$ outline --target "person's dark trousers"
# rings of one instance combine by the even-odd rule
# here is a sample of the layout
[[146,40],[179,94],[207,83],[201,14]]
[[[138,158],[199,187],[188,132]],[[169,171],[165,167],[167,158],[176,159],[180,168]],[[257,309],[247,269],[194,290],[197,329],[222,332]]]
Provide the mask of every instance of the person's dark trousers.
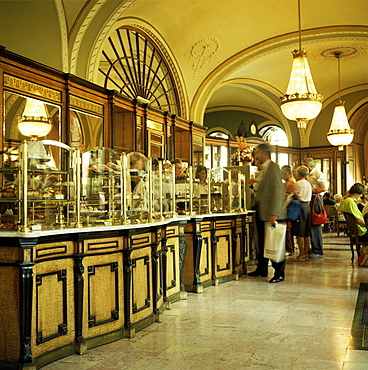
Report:
[[[265,237],[264,239],[265,229],[265,221],[260,220],[258,216],[257,210],[255,214],[256,220],[256,224],[258,237],[257,260],[258,258],[257,270],[262,273],[267,273],[268,269],[268,259],[264,257],[264,245]],[[272,266],[275,270],[274,277],[285,277],[285,260],[277,263],[271,260]]]
[[286,252],[288,252],[292,254],[294,253],[294,242],[292,232],[292,226],[290,221],[286,221],[287,225],[286,232]]
[[311,225],[311,246],[312,252],[313,254],[324,255],[323,251],[322,234],[322,226],[320,225]]

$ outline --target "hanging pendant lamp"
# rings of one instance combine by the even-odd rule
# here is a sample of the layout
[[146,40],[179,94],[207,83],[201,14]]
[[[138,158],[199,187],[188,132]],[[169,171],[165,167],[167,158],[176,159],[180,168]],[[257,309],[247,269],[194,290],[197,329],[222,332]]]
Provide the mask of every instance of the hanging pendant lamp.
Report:
[[352,141],[354,136],[354,129],[351,129],[349,125],[344,105],[344,102],[341,101],[340,80],[340,60],[342,56],[342,52],[336,51],[334,54],[338,61],[338,83],[339,99],[336,103],[330,128],[327,134],[327,138],[331,145],[338,146],[338,150],[343,150],[343,146],[349,145]]
[[301,46],[301,27],[300,4],[300,0],[298,0],[298,12],[299,34],[299,50],[292,51],[293,59],[292,69],[289,82],[286,93],[281,99],[281,109],[285,117],[297,122],[297,128],[306,128],[307,121],[316,117],[319,113],[321,109],[323,96],[317,92],[313,80],[309,66],[306,51]]

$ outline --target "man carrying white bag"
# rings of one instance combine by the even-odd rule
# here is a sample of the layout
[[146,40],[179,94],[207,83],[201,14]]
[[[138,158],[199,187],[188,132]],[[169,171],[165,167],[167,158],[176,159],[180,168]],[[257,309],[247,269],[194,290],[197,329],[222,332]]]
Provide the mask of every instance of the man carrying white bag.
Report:
[[[257,179],[257,189],[254,200],[255,218],[258,238],[257,249],[257,267],[255,271],[248,273],[248,276],[258,277],[257,276],[268,277],[268,262],[270,257],[274,271],[274,275],[269,281],[269,283],[276,283],[284,281],[285,277],[285,246],[286,224],[276,220],[285,220],[286,216],[284,207],[285,201],[284,187],[282,181],[282,174],[278,165],[271,160],[271,150],[269,145],[261,142],[255,150],[254,157],[262,164],[262,169],[260,174]],[[277,253],[275,248],[282,244],[282,250]]]
[[287,223],[279,223],[277,222],[273,225],[267,222],[265,224],[265,236],[264,253],[264,257],[269,259],[277,263],[285,260],[285,251],[286,253],[285,247],[286,231]]

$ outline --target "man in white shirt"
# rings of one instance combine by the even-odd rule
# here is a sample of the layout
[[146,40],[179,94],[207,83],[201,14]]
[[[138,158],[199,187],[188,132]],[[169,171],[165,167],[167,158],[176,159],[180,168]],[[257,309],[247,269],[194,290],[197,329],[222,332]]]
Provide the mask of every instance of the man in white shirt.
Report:
[[[326,178],[324,174],[320,171],[316,169],[313,158],[308,158],[304,161],[304,165],[309,169],[310,173],[307,178],[308,182],[312,185],[312,201],[314,196],[318,196],[322,197],[326,189]],[[315,225],[311,224],[311,244],[312,250],[308,257],[313,258],[323,258],[324,256],[323,252],[322,237],[322,225]],[[311,207],[313,203],[311,200]]]

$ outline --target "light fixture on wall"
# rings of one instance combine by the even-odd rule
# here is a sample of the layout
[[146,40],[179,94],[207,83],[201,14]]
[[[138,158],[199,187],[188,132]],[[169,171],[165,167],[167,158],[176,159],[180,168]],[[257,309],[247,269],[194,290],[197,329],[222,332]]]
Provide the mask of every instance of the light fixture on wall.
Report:
[[18,128],[22,135],[30,137],[34,140],[37,140],[38,137],[43,137],[47,135],[51,130],[52,126],[51,121],[47,114],[45,104],[41,101],[30,98],[27,98],[25,107],[22,115],[18,121]]
[[338,61],[338,87],[339,97],[335,107],[331,124],[329,131],[327,133],[327,138],[331,145],[338,146],[338,150],[343,150],[343,146],[349,145],[352,141],[354,136],[354,129],[351,129],[349,125],[344,105],[344,102],[341,101],[340,80],[340,60],[343,55],[342,51],[335,51],[334,54]]
[[286,93],[281,99],[281,110],[287,119],[297,121],[297,128],[306,128],[307,121],[316,117],[319,113],[321,109],[323,96],[317,93],[312,77],[307,58],[306,51],[301,46],[301,25],[300,4],[300,0],[298,0],[298,13],[299,35],[299,50],[292,51],[293,59],[292,69],[289,82]]

